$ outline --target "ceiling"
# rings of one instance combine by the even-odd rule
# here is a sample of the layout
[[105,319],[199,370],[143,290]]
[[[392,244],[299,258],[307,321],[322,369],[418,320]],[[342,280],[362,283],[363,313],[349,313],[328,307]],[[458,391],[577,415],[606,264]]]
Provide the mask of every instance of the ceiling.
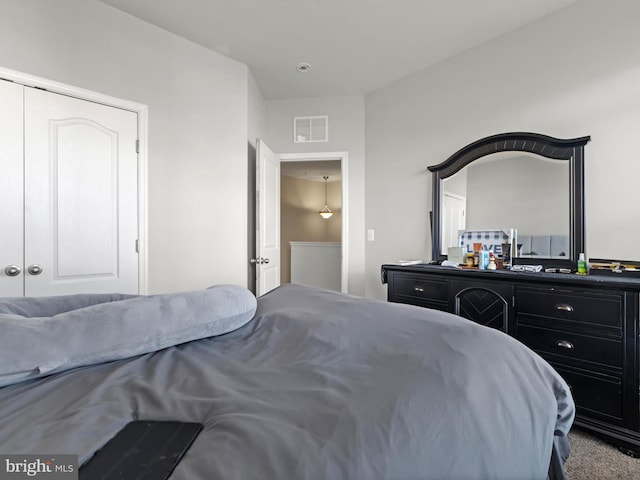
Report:
[[[132,15],[248,65],[265,99],[353,95],[365,94],[563,8],[579,0],[179,0],[100,0]],[[296,66],[303,61],[312,65],[306,73],[297,72]]]

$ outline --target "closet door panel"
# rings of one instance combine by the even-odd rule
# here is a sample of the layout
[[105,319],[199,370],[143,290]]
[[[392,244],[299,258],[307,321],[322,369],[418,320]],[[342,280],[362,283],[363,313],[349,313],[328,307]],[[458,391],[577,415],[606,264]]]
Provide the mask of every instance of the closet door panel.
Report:
[[[54,204],[52,215],[52,248],[57,254],[54,260],[55,272],[58,278],[70,278],[90,275],[114,278],[118,273],[118,220],[117,137],[116,132],[106,130],[84,119],[54,120],[50,121],[51,137],[56,146],[51,152],[52,171],[56,180],[52,185],[52,197]],[[91,158],[90,163],[85,160]]]
[[[1,170],[0,179],[0,297],[22,296],[24,287],[23,266],[23,136],[23,86],[8,81],[0,80],[0,166]],[[21,270],[17,274],[16,269]]]
[[137,134],[137,117],[135,113],[43,91],[28,89],[25,96],[25,173],[27,181],[25,187],[25,294],[29,296],[97,292],[138,293],[137,254],[135,248],[137,233],[137,155],[135,149]]

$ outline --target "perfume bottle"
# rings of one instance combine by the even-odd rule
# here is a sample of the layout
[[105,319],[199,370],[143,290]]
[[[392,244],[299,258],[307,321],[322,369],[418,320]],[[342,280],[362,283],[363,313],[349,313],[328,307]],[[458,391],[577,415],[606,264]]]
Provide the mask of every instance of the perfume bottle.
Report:
[[488,269],[487,268],[489,264],[489,251],[488,251],[484,249],[479,252],[479,269],[482,270]]
[[487,266],[487,269],[490,270],[496,270],[497,268],[497,266],[495,260],[495,256],[493,253],[493,251],[489,251],[489,262]]
[[587,273],[587,265],[585,259],[585,254],[580,252],[579,257],[577,264],[577,273],[581,275],[586,275]]

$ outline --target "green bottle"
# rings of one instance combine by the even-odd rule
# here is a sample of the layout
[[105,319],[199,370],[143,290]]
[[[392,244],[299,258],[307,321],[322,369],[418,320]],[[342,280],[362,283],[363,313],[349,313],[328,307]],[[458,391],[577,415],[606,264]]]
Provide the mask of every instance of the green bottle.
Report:
[[582,275],[586,275],[587,273],[587,265],[585,259],[585,254],[580,252],[579,257],[577,264],[577,273]]

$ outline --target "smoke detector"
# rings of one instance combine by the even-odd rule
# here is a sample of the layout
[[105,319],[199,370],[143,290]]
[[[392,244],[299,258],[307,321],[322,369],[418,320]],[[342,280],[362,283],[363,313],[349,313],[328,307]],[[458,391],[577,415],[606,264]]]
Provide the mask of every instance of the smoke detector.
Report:
[[299,63],[296,67],[296,68],[299,72],[304,73],[308,72],[311,68],[311,64],[307,63],[302,62],[304,63]]

